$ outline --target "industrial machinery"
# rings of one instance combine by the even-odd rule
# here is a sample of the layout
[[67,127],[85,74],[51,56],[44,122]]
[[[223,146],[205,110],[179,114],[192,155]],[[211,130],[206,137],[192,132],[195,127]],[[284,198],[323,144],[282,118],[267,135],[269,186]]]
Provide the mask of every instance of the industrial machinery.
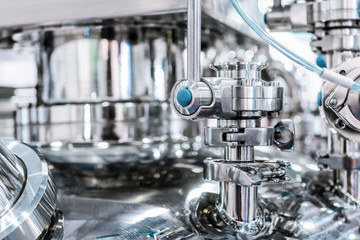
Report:
[[[16,87],[2,97],[1,105],[15,107],[14,114],[2,110],[0,115],[9,118],[0,124],[14,123],[5,129],[14,131],[14,139],[0,141],[0,239],[290,239],[360,239],[359,130],[359,48],[358,44],[359,6],[356,0],[276,1],[266,13],[263,25],[262,1],[242,0],[139,0],[135,1],[65,0],[46,1],[41,0],[0,2],[0,48],[12,49],[19,54],[32,52],[37,70],[36,86],[29,92],[33,95],[18,101]],[[294,70],[289,70],[289,62],[274,61],[268,43],[296,63],[291,69],[304,67],[324,78],[317,102],[319,113],[328,125],[328,149],[317,149],[321,144],[314,142],[310,152],[302,146],[320,129],[312,129],[305,116],[317,114],[314,110],[305,109],[300,81],[303,76]],[[317,60],[318,66],[298,56],[275,40],[263,29],[267,26],[273,31],[309,32],[313,34],[311,48],[320,55]],[[313,149],[320,150],[314,158]]]
[[24,144],[10,141],[4,141],[0,146],[1,166],[0,170],[1,174],[1,216],[0,221],[1,225],[0,234],[0,239],[62,239],[63,233],[63,215],[57,210],[56,193],[55,186],[47,165],[42,156],[35,150]]
[[217,78],[204,78],[199,81],[180,81],[174,87],[172,98],[177,112],[186,119],[206,117],[218,119],[218,127],[208,127],[205,132],[205,143],[211,147],[225,147],[225,160],[205,160],[204,173],[205,179],[220,182],[220,196],[217,208],[224,221],[235,228],[244,228],[248,231],[260,231],[263,224],[261,219],[263,214],[258,211],[258,186],[263,182],[270,181],[281,183],[286,180],[284,167],[288,167],[289,163],[284,161],[262,161],[254,158],[254,147],[275,144],[286,149],[291,149],[294,141],[294,131],[288,122],[281,122],[275,129],[270,127],[261,127],[259,118],[275,115],[282,109],[282,101],[283,89],[275,82],[268,83],[262,80],[260,72],[265,66],[258,63],[252,63],[233,62],[212,65],[217,72]]
[[[305,31],[313,33],[313,39],[311,43],[311,47],[316,53],[321,54],[318,59],[320,64],[324,64],[340,74],[347,76],[355,82],[358,80],[358,55],[359,49],[357,45],[359,19],[358,14],[359,9],[358,1],[324,1],[308,2],[300,4],[296,3],[284,6],[281,5],[281,1],[277,1],[272,9],[272,11],[266,14],[266,22],[271,29],[276,30],[281,28],[293,31]],[[359,201],[359,193],[358,174],[359,162],[358,149],[359,139],[357,135],[359,125],[358,121],[359,117],[357,108],[359,104],[358,95],[357,91],[350,90],[325,81],[319,94],[319,101],[318,103],[321,115],[328,124],[329,128],[328,139],[328,150],[319,154],[319,164],[334,171],[334,187],[339,188],[355,201]],[[292,14],[295,10],[298,14]]]

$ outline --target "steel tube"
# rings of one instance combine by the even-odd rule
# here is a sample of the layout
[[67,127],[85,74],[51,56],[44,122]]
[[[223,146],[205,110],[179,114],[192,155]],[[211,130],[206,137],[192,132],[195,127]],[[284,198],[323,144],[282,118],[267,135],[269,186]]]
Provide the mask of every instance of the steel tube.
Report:
[[[258,194],[258,187],[246,187],[240,186],[230,182],[220,182],[220,203],[219,208],[225,212],[232,218],[238,221],[247,223],[252,221],[256,219],[257,214]],[[225,159],[229,161],[254,161],[254,147],[250,146],[240,146],[236,147],[227,147],[225,150]]]
[[224,210],[230,217],[238,221],[247,223],[252,221],[256,219],[257,213],[258,191],[258,187],[245,187],[239,186],[234,183],[228,182],[222,182],[220,185],[220,208]]
[[187,79],[196,81],[200,81],[200,67],[201,39],[201,0],[188,0],[187,29],[188,29],[187,36]]

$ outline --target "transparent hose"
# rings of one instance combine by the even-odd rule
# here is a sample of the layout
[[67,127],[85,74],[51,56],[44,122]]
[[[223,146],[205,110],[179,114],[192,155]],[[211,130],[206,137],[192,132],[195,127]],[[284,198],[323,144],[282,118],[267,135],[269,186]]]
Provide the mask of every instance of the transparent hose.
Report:
[[357,90],[360,90],[360,84],[355,82],[348,78],[339,74],[332,72],[326,68],[322,68],[314,64],[313,64],[294,53],[281,44],[271,37],[269,33],[262,28],[248,15],[243,7],[238,0],[230,0],[233,6],[243,19],[249,26],[252,29],[267,43],[276,49],[284,55],[301,66],[315,73],[325,79],[339,85]]

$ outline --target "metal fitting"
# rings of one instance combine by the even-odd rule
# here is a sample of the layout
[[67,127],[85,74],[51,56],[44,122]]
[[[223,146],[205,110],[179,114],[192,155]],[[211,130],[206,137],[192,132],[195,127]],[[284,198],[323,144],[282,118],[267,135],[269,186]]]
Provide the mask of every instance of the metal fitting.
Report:
[[[0,145],[1,152],[0,153],[1,158],[0,169],[6,169],[10,170],[5,173],[0,175],[2,180],[1,183],[6,185],[0,192],[0,198],[2,203],[9,203],[0,207],[0,227],[0,239],[48,239],[47,236],[56,239],[61,239],[62,235],[62,217],[56,208],[56,191],[55,186],[45,161],[40,154],[28,146],[17,142],[3,141],[4,145]],[[6,181],[12,179],[17,181]]]

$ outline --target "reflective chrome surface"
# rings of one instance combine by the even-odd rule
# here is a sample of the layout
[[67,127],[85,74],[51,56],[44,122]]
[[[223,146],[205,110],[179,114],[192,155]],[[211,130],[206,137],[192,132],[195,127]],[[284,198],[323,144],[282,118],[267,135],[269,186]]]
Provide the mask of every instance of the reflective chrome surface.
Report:
[[[59,190],[59,200],[65,216],[64,239],[94,239],[102,237],[106,239],[179,239],[183,238],[194,239],[252,239],[257,237],[242,235],[225,228],[214,209],[217,199],[218,184],[202,181],[201,173],[195,173],[190,169],[202,169],[199,165],[184,161],[190,165],[179,164],[174,167],[184,177],[180,184],[173,186],[169,185],[158,188],[153,185],[130,188],[125,186],[113,189],[91,189],[75,184],[60,172],[54,172],[56,181],[67,187]],[[358,230],[360,211],[348,204],[335,194],[327,191],[329,175],[321,173],[313,160],[295,153],[279,152],[274,149],[263,149],[254,153],[261,158],[285,160],[290,160],[292,165],[288,170],[291,181],[280,185],[274,184],[265,184],[259,191],[259,200],[263,207],[266,221],[260,238],[267,239],[356,239],[360,237]],[[269,225],[270,218],[273,225]]]
[[[41,31],[34,41],[36,41],[39,49],[37,53],[39,67],[38,104],[91,103],[129,101],[164,101],[168,99],[171,87],[176,80],[184,75],[183,53],[184,49],[184,27],[175,22],[170,22],[170,16],[153,23],[143,20],[140,24],[133,21],[116,24],[95,25],[86,27],[63,27]],[[18,38],[20,43],[27,40],[23,32]]]
[[[6,152],[12,152],[23,165],[25,179],[23,185],[19,187],[21,190],[17,197],[8,210],[0,215],[0,239],[49,239],[52,234],[50,230],[58,218],[56,207],[56,192],[54,183],[48,169],[48,166],[40,154],[26,145],[17,142],[3,141],[2,149],[7,148]],[[55,235],[60,239],[61,237],[62,226],[59,225]],[[2,181],[3,185],[6,182]]]
[[[341,88],[343,87],[338,87],[333,84],[325,83],[322,88],[323,97],[322,98],[322,102],[320,109],[323,116],[332,129],[346,139],[359,142],[360,138],[358,132],[360,128],[359,103],[358,92]],[[334,68],[334,70],[343,74],[357,82],[360,75],[360,71],[358,67],[360,62],[360,58],[353,58]]]
[[[59,191],[60,206],[64,211],[64,236],[62,236],[62,215],[56,209],[53,183],[47,171],[31,174],[29,180],[43,176],[43,198],[39,197],[37,207],[25,222],[34,222],[30,225],[22,224],[9,239],[63,238],[68,239],[359,239],[360,210],[356,195],[359,191],[357,166],[359,145],[340,140],[332,142],[335,152],[354,155],[324,158],[320,160],[320,168],[337,169],[335,179],[330,172],[320,171],[315,160],[289,152],[283,153],[271,148],[258,150],[253,146],[276,144],[282,151],[294,148],[294,127],[283,120],[273,128],[261,127],[259,118],[277,116],[284,102],[281,87],[267,80],[281,78],[290,85],[293,100],[288,103],[289,116],[294,116],[299,109],[300,96],[296,91],[297,85],[290,82],[295,73],[273,67],[271,77],[259,81],[262,64],[235,65],[234,69],[225,64],[214,66],[218,71],[217,78],[203,77],[200,82],[200,60],[205,68],[215,60],[223,62],[237,56],[242,61],[251,61],[258,53],[263,60],[265,50],[253,37],[227,0],[203,0],[199,6],[200,0],[110,1],[106,4],[97,0],[57,1],[31,0],[16,6],[17,0],[0,2],[0,27],[21,26],[8,32],[23,31],[14,36],[15,48],[24,50],[35,43],[40,77],[36,104],[21,104],[17,112],[17,138],[40,147],[51,166]],[[331,66],[358,54],[357,22],[349,18],[358,17],[356,1],[310,1],[282,10],[278,0],[275,25],[291,20],[291,27],[310,30],[319,26],[313,46],[318,51],[330,51]],[[175,80],[183,78],[186,70],[190,72],[188,79],[195,80],[188,85],[184,81],[177,85],[194,91],[194,100],[186,111],[190,118],[205,117],[225,118],[206,129],[206,143],[212,146],[220,146],[226,149],[203,148],[202,129],[205,124],[179,120],[169,107],[170,90]],[[21,163],[23,158],[32,159],[33,150],[24,145],[6,143]],[[21,193],[12,192],[11,196],[20,196],[19,200],[7,197],[5,201],[24,215],[32,208],[23,209],[16,205],[21,199]],[[245,8],[261,22],[257,1],[249,0]],[[23,185],[25,194],[28,181],[17,165],[19,173],[11,185]],[[305,142],[308,129],[305,125],[299,140]],[[202,181],[202,173],[209,180],[222,180],[221,184]],[[204,174],[202,162],[207,157],[223,160],[206,161]],[[0,239],[3,233],[0,203]],[[193,25],[186,34],[186,19]],[[234,34],[229,26],[246,35]],[[203,114],[191,115],[199,109]],[[339,30],[351,26],[351,31]],[[308,121],[299,113],[302,121]]]
[[[307,31],[313,33],[311,48],[317,53],[325,55],[325,64],[327,68],[331,68],[336,72],[347,76],[357,82],[359,77],[358,63],[359,47],[358,43],[359,33],[359,2],[355,0],[335,1],[337,0],[322,0],[320,1],[309,1],[302,3],[293,3],[286,6],[281,6],[281,1],[276,4],[271,12],[269,12],[266,16],[270,28],[279,30],[279,25],[295,31]],[[328,131],[328,146],[327,153],[320,153],[319,162],[322,167],[328,168],[333,170],[333,175],[335,188],[340,189],[346,194],[350,194],[351,198],[355,199],[359,199],[358,177],[359,157],[358,153],[359,141],[358,135],[360,123],[358,115],[359,105],[358,91],[352,91],[324,82],[321,91],[318,104],[321,115],[328,124],[330,131]],[[289,13],[296,10],[298,14],[289,17]]]
[[[62,24],[89,22],[99,21],[102,19],[112,19],[121,17],[157,15],[171,13],[186,12],[187,8],[187,1],[179,0],[155,0],[151,2],[144,0],[137,0],[137,2],[130,2],[126,0],[108,2],[108,5],[99,0],[91,0],[91,2],[80,0],[75,3],[69,0],[58,0],[50,2],[39,0],[31,0],[25,4],[20,0],[9,2],[2,0],[0,5],[4,6],[0,10],[0,27],[3,28],[43,26],[61,23]],[[202,10],[209,18],[214,19],[226,26],[246,35],[254,39],[258,39],[256,35],[252,32],[247,30],[246,26],[233,8],[230,2],[226,0],[202,0]],[[260,13],[256,1],[250,1],[246,3],[247,9],[255,13]],[[261,14],[254,14],[258,21],[262,23],[262,18]],[[17,17],[13,17],[13,12],[19,13]],[[73,11],[66,11],[71,8]]]
[[193,138],[197,136],[196,132],[201,130],[196,126],[192,126],[181,120],[173,113],[167,103],[132,103],[111,103],[95,104],[46,106],[22,108],[17,111],[17,138],[26,142],[30,142],[41,145],[47,145],[55,142],[74,143],[86,143],[106,141],[117,143],[128,143],[142,141],[150,143],[170,139],[174,141],[179,141],[185,138]]
[[[71,162],[78,166],[82,164],[92,168],[98,164],[109,165],[116,162],[145,161],[156,161],[172,155],[178,150],[178,156],[196,154],[197,144],[202,142],[195,138],[201,134],[203,128],[197,123],[186,122],[178,118],[171,110],[168,103],[170,89],[174,81],[184,75],[185,49],[185,25],[181,22],[184,16],[174,15],[164,15],[160,17],[140,18],[138,23],[135,19],[125,19],[118,22],[80,27],[67,26],[56,28],[46,28],[39,32],[31,31],[18,34],[13,37],[19,45],[34,41],[39,70],[39,82],[37,88],[37,101],[35,105],[23,105],[18,108],[16,116],[16,139],[41,147],[48,160],[58,164],[62,162],[66,165]],[[58,154],[60,150],[66,152],[60,158]]]
[[0,142],[0,217],[4,215],[13,205],[17,200],[22,193],[26,178],[24,169],[25,167],[21,161],[17,158]]
[[[264,227],[263,211],[258,204],[258,188],[262,182],[271,181],[275,183],[280,183],[287,180],[284,168],[290,165],[286,162],[277,161],[269,162],[256,159],[254,155],[254,146],[271,146],[275,140],[279,148],[292,150],[294,138],[293,128],[289,130],[290,124],[282,123],[273,128],[267,128],[261,127],[260,119],[264,116],[275,116],[282,109],[283,97],[283,89],[275,82],[266,82],[261,79],[261,72],[266,64],[259,63],[235,61],[228,63],[215,64],[212,68],[217,71],[217,78],[202,78],[199,82],[191,79],[178,81],[173,88],[171,98],[174,107],[178,115],[185,119],[214,118],[218,120],[218,126],[205,128],[205,144],[212,147],[225,147],[223,159],[215,159],[209,158],[204,161],[204,178],[207,180],[220,182],[219,199],[214,208],[218,213],[220,221],[224,223],[226,227],[246,235],[259,235]],[[190,99],[185,99],[188,104],[182,104],[185,97]]]

